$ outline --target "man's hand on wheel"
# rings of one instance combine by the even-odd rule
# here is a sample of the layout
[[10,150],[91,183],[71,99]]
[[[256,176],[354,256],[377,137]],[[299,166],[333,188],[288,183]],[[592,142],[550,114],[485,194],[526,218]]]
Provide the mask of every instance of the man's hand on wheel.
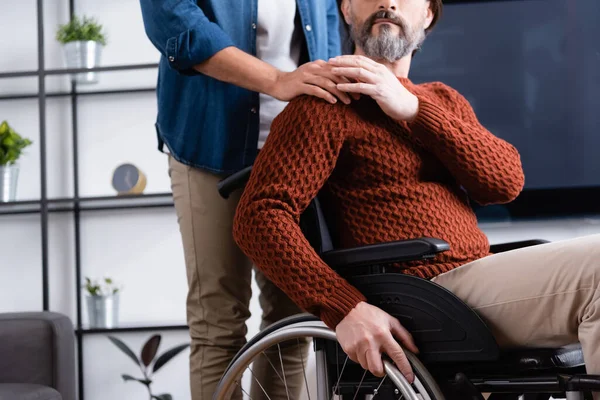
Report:
[[296,71],[288,72],[279,71],[276,80],[267,94],[281,101],[289,101],[297,96],[305,94],[315,96],[335,104],[337,101],[336,97],[344,103],[349,104],[351,100],[349,94],[345,93],[337,88],[337,84],[350,82],[346,78],[337,76],[331,72],[332,67],[324,61],[319,60],[301,65]]
[[387,354],[410,383],[414,381],[414,374],[401,346],[394,338],[398,339],[405,348],[412,352],[417,353],[417,348],[410,333],[401,325],[399,321],[379,308],[362,301],[336,326],[336,335],[341,347],[351,360],[358,363],[365,369],[370,371],[374,375],[380,377],[385,376],[382,358],[382,353]]

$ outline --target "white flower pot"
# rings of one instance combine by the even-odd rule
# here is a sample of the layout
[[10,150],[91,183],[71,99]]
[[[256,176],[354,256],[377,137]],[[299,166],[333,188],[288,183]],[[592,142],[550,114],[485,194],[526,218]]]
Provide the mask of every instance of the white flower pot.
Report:
[[[63,44],[67,67],[68,69],[83,68],[94,68],[100,66],[103,45],[95,41],[74,41]],[[98,72],[84,72],[82,73],[72,74],[71,79],[76,82],[82,84],[92,84],[98,82]]]
[[11,202],[16,200],[17,186],[19,170],[18,165],[14,164],[15,165],[10,165],[0,166],[0,202]]
[[118,326],[119,302],[119,295],[117,294],[102,296],[86,296],[88,315],[90,328],[113,328]]

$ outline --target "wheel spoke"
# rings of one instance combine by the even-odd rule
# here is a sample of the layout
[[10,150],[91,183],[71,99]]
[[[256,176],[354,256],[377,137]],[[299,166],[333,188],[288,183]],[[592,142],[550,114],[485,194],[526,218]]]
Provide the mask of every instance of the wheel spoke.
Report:
[[298,349],[300,354],[300,358],[301,360],[303,373],[305,382],[308,399],[309,400],[311,400],[309,387],[308,386],[308,380],[307,380],[305,368],[304,364],[302,348],[300,343],[300,339],[297,339]]
[[[338,376],[338,379],[335,386],[332,395],[332,399],[333,397],[333,396],[339,387],[339,382],[340,384],[341,377],[346,366],[347,362],[349,358],[347,355],[344,363],[341,372]],[[336,364],[340,364],[338,363],[337,362],[337,357],[336,359]],[[330,400],[332,400],[331,398]]]
[[387,376],[387,374],[386,374],[381,381],[378,386],[374,391],[374,396],[372,397],[375,397],[379,392],[379,390],[385,380]]
[[282,359],[282,357],[280,345],[278,342],[277,344],[279,355],[280,362],[282,370],[283,379],[286,391],[287,399],[288,400],[290,400],[288,387],[287,384],[284,367]]
[[236,381],[236,383],[240,388],[243,393],[247,396],[248,396],[249,399],[252,400],[252,398],[249,393],[248,393],[244,390],[242,386],[239,382],[240,381]]
[[255,381],[259,386],[263,392],[266,396],[268,400],[271,400],[269,396],[264,388],[256,377],[253,371],[250,367],[248,367]]
[[282,383],[284,383],[284,381],[283,379],[278,372],[276,368],[273,364],[270,359],[264,351],[263,350],[262,354],[267,360],[276,374],[279,378]]
[[339,345],[336,345],[336,359],[335,357],[336,362],[336,366],[338,382],[339,382],[340,374],[339,366],[339,362],[336,361],[339,359]]
[[360,390],[360,388],[365,377],[367,373],[367,370],[365,369],[362,377],[360,381],[357,389],[354,395],[353,400],[355,400]]

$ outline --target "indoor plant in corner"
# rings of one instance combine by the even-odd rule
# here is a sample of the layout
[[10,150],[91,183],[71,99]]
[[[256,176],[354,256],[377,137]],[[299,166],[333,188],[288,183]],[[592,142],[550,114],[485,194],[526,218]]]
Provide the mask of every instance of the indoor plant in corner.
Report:
[[151,387],[153,375],[174,357],[189,346],[187,343],[176,346],[164,352],[160,356],[156,357],[161,340],[161,335],[153,335],[142,347],[139,359],[134,352],[123,342],[114,336],[107,337],[122,351],[140,368],[143,378],[136,378],[127,374],[122,374],[123,381],[136,381],[146,386],[151,400],[172,400],[172,396],[168,393],[157,395],[153,395]]
[[[66,24],[60,25],[56,34],[56,38],[63,46],[67,67],[68,69],[81,68],[93,68],[100,65],[103,46],[106,46],[106,35],[103,31],[103,27],[95,19],[85,16],[82,17],[75,16]],[[86,73],[71,74],[72,80],[78,83],[89,84],[98,82],[97,72],[84,72]]]
[[19,167],[17,162],[22,154],[24,148],[32,144],[31,140],[22,137],[9,125],[7,121],[3,121],[0,125],[0,202],[10,202],[16,200],[16,195]]

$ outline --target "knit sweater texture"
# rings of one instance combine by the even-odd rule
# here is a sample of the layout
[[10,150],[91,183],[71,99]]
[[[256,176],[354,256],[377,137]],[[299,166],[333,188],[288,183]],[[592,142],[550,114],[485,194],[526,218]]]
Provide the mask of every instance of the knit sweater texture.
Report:
[[470,201],[485,205],[511,202],[520,192],[525,181],[519,154],[512,145],[494,135],[481,125],[468,101],[454,89],[439,82],[416,85],[406,78],[399,78],[402,84],[419,99],[419,111],[413,122],[395,121],[385,115],[376,102],[366,95],[349,105],[339,102],[333,105],[314,97],[300,97],[292,101],[273,122],[270,134],[254,165],[250,180],[245,189],[236,212],[234,223],[234,238],[242,250],[264,274],[304,310],[318,316],[332,329],[360,302],[367,300],[359,291],[323,262],[304,236],[298,224],[302,213],[317,194],[323,192],[328,200],[327,211],[335,222],[339,237],[335,238],[341,248],[424,237],[439,238],[449,243],[451,249],[429,260],[405,263],[400,272],[428,279],[490,254],[489,242],[478,226]]

